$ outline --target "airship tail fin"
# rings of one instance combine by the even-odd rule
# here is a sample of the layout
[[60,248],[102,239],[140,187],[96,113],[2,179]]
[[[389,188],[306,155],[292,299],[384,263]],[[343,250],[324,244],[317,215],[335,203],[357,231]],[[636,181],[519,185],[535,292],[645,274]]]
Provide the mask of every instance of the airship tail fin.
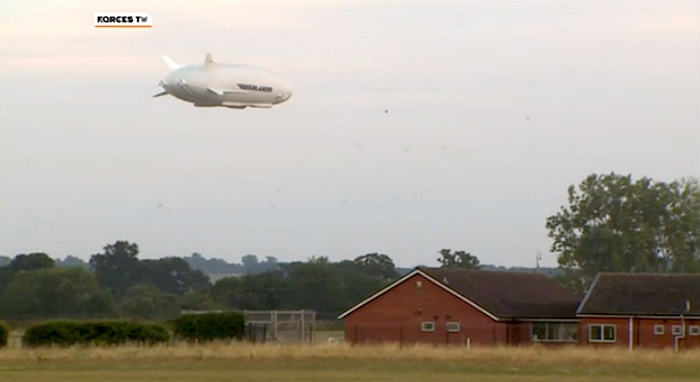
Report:
[[182,67],[184,66],[182,65],[177,63],[171,59],[166,55],[162,55],[162,58],[171,71],[173,71]]
[[207,53],[205,57],[204,64],[205,67],[210,67],[214,65],[214,62],[211,53]]

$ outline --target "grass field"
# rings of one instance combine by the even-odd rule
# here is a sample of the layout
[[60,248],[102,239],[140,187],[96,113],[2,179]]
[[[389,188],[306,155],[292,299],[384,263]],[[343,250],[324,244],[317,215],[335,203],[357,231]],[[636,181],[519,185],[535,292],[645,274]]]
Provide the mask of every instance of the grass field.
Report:
[[519,348],[438,348],[427,346],[400,347],[389,345],[352,347],[346,344],[282,345],[257,345],[242,343],[216,343],[197,346],[183,344],[153,347],[125,346],[110,348],[55,348],[33,349],[11,348],[0,350],[0,381],[26,382],[103,381],[165,381],[170,382],[203,381],[422,381],[634,381],[700,381],[700,351],[673,352],[614,349],[567,348],[551,349],[537,347]]

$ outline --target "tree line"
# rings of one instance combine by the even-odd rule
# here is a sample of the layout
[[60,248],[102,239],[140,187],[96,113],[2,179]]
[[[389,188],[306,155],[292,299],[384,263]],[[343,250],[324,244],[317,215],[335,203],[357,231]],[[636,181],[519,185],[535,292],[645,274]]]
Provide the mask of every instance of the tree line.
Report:
[[[184,310],[259,310],[308,309],[317,311],[320,318],[330,319],[380,289],[401,275],[388,254],[371,253],[334,263],[326,257],[313,257],[307,260],[284,263],[275,262],[275,268],[260,272],[224,277],[213,282],[203,271],[193,268],[182,258],[140,259],[138,244],[119,240],[104,247],[102,252],[91,255],[87,268],[81,265],[59,267],[51,257],[44,253],[21,254],[12,259],[8,265],[0,268],[0,318],[18,321],[51,318],[129,318],[162,320],[175,318]],[[477,258],[462,251],[441,250],[440,255],[445,266],[479,267]]]
[[45,252],[17,255],[6,267],[0,267],[0,317],[11,320],[28,320],[59,317],[80,318],[92,317],[109,318],[172,319],[184,310],[249,309],[313,309],[329,317],[351,305],[398,276],[393,261],[386,255],[374,253],[335,263],[331,262],[325,257],[314,257],[305,262],[279,263],[276,269],[255,274],[225,277],[212,283],[207,275],[200,270],[193,270],[183,258],[171,257],[156,260],[139,259],[139,245],[126,241],[119,241],[104,247],[104,252],[90,256],[89,267],[59,267]]
[[[59,262],[44,253],[20,254],[0,268],[0,318],[15,320],[94,317],[114,318],[171,319],[184,310],[246,309],[250,310],[287,309],[308,309],[317,311],[320,318],[330,319],[389,284],[408,270],[396,267],[391,257],[382,253],[368,253],[349,260],[333,262],[326,257],[312,257],[306,261],[279,262],[273,256],[261,261],[254,255],[243,256],[241,264],[231,264],[219,259],[207,259],[196,253],[188,257],[168,257],[157,259],[140,259],[138,244],[126,241],[116,241],[91,256],[88,262],[69,257]],[[568,188],[568,203],[545,221],[552,243],[551,251],[558,255],[559,268],[551,274],[576,292],[583,293],[598,272],[700,272],[700,187],[695,179],[673,181],[669,183],[654,181],[645,177],[635,181],[630,177],[612,173],[604,175],[591,174],[577,188],[573,185]],[[441,249],[434,259],[441,267],[479,269],[486,271],[500,268],[481,264],[477,257],[466,251]],[[212,281],[208,273],[239,273]],[[516,271],[533,271],[533,269],[512,269]]]
[[[278,259],[272,256],[266,256],[265,260],[260,261],[256,255],[252,254],[245,255],[241,259],[241,263],[230,263],[222,259],[216,258],[207,258],[196,252],[188,256],[181,257],[188,263],[192,269],[200,270],[207,274],[254,274],[276,269],[278,268]],[[89,263],[78,257],[71,255],[67,255],[64,259],[56,258],[53,259],[56,267],[81,267],[86,269],[90,269]],[[12,258],[7,256],[0,256],[0,267],[5,267],[11,263]]]

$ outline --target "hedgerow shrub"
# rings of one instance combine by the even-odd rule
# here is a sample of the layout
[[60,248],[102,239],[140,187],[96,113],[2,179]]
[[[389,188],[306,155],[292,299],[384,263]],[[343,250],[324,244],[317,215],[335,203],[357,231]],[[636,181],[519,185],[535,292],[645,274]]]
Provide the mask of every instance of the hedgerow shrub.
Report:
[[7,346],[10,330],[10,325],[3,321],[0,321],[0,348],[5,347]]
[[187,340],[208,341],[220,339],[242,339],[244,335],[245,324],[243,314],[239,312],[224,312],[222,313],[186,314],[181,316],[172,322],[173,328],[173,333],[176,338]]
[[169,341],[170,335],[164,325],[118,321],[79,322],[71,321],[53,321],[47,323],[35,325],[28,328],[22,338],[24,345],[30,347],[54,345],[62,346],[81,345],[116,345],[128,343],[138,343],[151,345]]

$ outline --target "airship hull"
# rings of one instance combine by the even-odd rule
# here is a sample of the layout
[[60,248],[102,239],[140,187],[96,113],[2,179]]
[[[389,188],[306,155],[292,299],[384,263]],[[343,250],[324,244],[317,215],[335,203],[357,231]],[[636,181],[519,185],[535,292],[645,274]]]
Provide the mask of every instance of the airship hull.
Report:
[[162,57],[172,71],[161,81],[160,86],[165,90],[153,97],[157,97],[168,94],[199,107],[223,107],[241,109],[248,107],[269,108],[286,101],[292,96],[292,87],[289,83],[278,76],[264,69],[247,65],[215,63],[212,59],[210,54],[207,54],[204,64],[183,66],[176,63],[165,56]]

